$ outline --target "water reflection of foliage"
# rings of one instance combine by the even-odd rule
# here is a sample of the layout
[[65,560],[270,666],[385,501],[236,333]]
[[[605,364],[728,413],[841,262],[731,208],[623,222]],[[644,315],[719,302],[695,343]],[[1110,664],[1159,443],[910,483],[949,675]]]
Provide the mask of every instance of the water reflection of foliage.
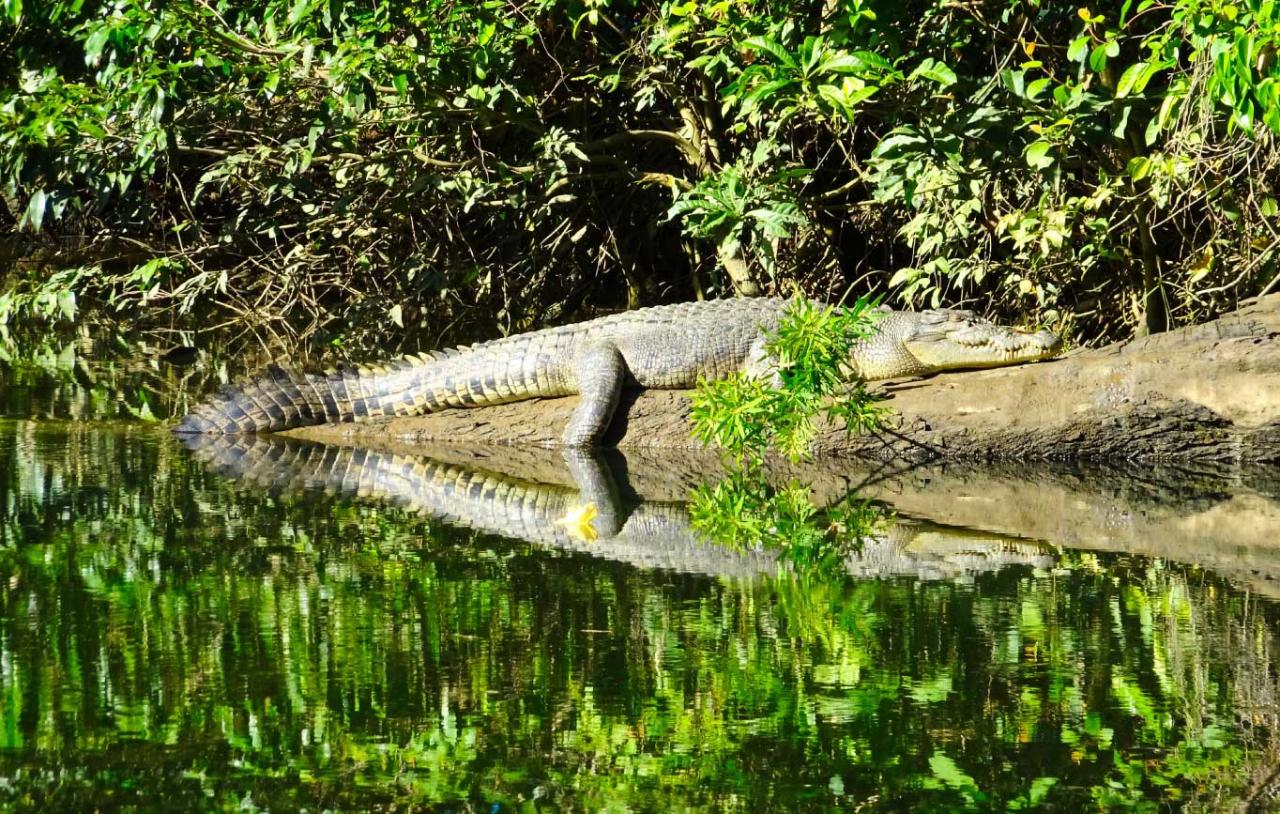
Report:
[[369,808],[453,802],[576,809],[821,809],[864,802],[868,809],[1015,809],[1037,778],[1058,777],[1047,798],[1063,810],[1129,804],[1137,810],[1238,792],[1236,763],[1257,764],[1276,723],[1275,609],[1231,590],[1213,576],[1152,562],[1079,557],[1056,575],[1006,571],[976,577],[972,584],[829,580],[803,576],[751,583],[647,572],[577,556],[557,556],[315,496],[281,499],[233,491],[151,432],[61,431],[26,423],[0,443],[0,724],[4,805],[80,809],[92,800],[166,808],[296,807]]
[[0,415],[18,417],[54,417],[78,421],[119,419],[153,421],[181,410],[190,393],[201,393],[227,372],[216,365],[199,367],[173,366],[160,359],[161,346],[142,338],[126,336],[109,327],[83,328],[79,331],[13,331],[0,324]]
[[730,547],[764,546],[781,550],[789,563],[800,569],[832,573],[838,572],[845,557],[859,549],[862,540],[873,533],[886,517],[882,507],[852,495],[837,504],[821,508],[814,504],[808,487],[795,479],[779,487],[770,483],[763,471],[763,462],[731,466],[720,480],[695,488],[690,500],[691,525],[712,540]]

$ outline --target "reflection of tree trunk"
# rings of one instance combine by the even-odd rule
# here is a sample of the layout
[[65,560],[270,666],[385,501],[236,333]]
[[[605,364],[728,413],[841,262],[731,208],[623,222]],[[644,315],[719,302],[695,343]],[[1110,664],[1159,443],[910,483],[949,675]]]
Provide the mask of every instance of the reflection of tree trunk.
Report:
[[[1057,361],[984,371],[960,372],[884,386],[895,414],[882,432],[869,436],[849,436],[840,428],[824,424],[816,446],[820,451],[877,458],[1018,459],[1055,459],[1280,461],[1280,295],[1272,295],[1245,309],[1205,325],[1184,328],[1115,346],[1083,351]],[[317,440],[374,443],[380,438],[555,445],[578,400],[574,398],[540,400],[372,423],[307,428],[289,433]],[[670,391],[627,391],[606,441],[624,448],[695,446],[688,421],[689,394]]]

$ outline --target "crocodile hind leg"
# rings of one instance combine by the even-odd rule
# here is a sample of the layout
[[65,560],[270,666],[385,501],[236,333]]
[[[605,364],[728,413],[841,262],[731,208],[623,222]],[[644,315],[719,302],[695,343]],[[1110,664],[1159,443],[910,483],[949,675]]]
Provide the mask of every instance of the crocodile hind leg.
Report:
[[613,417],[627,372],[626,364],[621,352],[613,343],[595,345],[580,352],[574,360],[574,373],[581,401],[573,414],[563,435],[563,442],[566,447],[583,448],[598,446]]

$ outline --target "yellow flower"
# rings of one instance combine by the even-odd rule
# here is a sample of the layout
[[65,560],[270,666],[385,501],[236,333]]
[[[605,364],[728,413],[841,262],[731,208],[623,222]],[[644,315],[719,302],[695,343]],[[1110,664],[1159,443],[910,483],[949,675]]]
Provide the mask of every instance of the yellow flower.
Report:
[[566,527],[566,531],[571,538],[585,542],[590,542],[596,540],[598,535],[591,522],[598,516],[598,509],[592,501],[582,505],[570,507],[565,516],[555,521],[555,525],[561,525]]

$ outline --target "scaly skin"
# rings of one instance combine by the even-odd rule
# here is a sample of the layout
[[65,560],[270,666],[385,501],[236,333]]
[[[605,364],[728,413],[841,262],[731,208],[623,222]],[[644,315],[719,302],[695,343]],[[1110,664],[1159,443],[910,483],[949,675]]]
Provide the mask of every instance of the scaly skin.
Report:
[[[189,436],[186,443],[206,466],[255,487],[291,494],[312,489],[367,503],[392,506],[459,526],[526,542],[549,549],[575,551],[648,569],[744,578],[774,576],[783,565],[776,550],[759,548],[727,548],[701,537],[692,526],[684,503],[644,502],[627,509],[621,504],[610,468],[592,453],[565,450],[565,462],[578,488],[526,481],[479,469],[418,457],[314,444],[275,436]],[[922,579],[948,579],[1018,564],[1048,569],[1056,562],[1053,548],[1047,544],[897,518],[862,541],[861,549],[847,556],[843,566],[851,575],[863,577],[909,576]],[[567,523],[589,505],[596,513],[589,521]]]
[[[205,401],[179,423],[176,432],[225,434],[275,431],[299,426],[422,414],[453,407],[474,407],[535,398],[580,394],[581,401],[562,437],[567,447],[594,447],[609,424],[623,386],[677,390],[694,386],[699,379],[720,379],[740,370],[764,376],[773,368],[764,350],[765,338],[783,319],[786,299],[723,299],[647,308],[436,353],[409,357],[384,365],[305,375],[272,367],[263,376]],[[990,367],[1033,361],[1055,355],[1062,343],[1050,332],[1030,333],[989,323],[965,311],[885,312],[877,320],[874,334],[853,348],[849,373],[868,380],[925,375],[949,369]]]

